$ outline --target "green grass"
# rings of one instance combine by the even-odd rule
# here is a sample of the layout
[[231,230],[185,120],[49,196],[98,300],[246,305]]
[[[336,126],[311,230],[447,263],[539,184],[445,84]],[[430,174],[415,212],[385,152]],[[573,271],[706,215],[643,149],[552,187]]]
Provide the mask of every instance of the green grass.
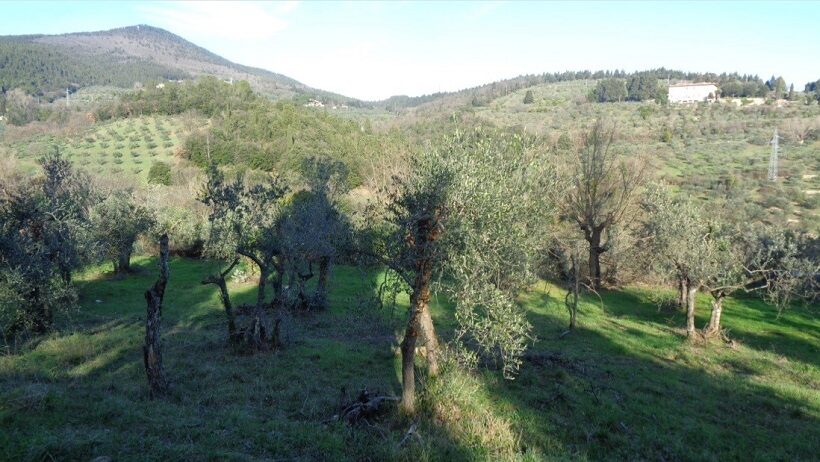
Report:
[[[349,396],[363,387],[389,394],[400,392],[396,333],[403,322],[403,310],[382,313],[368,303],[375,275],[348,268],[335,269],[329,311],[285,318],[286,347],[275,353],[240,357],[227,348],[225,322],[213,286],[201,286],[200,279],[219,264],[175,258],[163,313],[164,358],[173,389],[169,398],[149,400],[141,358],[145,306],[142,294],[155,278],[154,260],[139,258],[134,263],[139,272],[122,280],[109,279],[99,267],[78,276],[82,310],[61,322],[60,331],[35,341],[18,354],[0,357],[0,460],[86,460],[105,454],[117,460],[553,460],[557,459],[734,460],[811,460],[820,450],[820,328],[816,308],[793,308],[781,316],[757,300],[727,300],[724,322],[734,343],[689,344],[684,340],[681,313],[660,311],[648,301],[648,291],[633,289],[603,294],[604,308],[595,297],[581,306],[578,331],[560,338],[567,321],[559,289],[542,283],[521,298],[538,335],[515,381],[504,380],[497,370],[462,371],[449,361],[438,379],[422,379],[421,410],[416,419],[418,434],[401,443],[413,421],[392,411],[370,425],[351,427],[332,421],[344,386]],[[442,339],[451,339],[454,323],[448,305],[438,304],[433,309]],[[235,302],[253,298],[253,284],[232,284]],[[699,326],[706,322],[708,299],[699,299]]]

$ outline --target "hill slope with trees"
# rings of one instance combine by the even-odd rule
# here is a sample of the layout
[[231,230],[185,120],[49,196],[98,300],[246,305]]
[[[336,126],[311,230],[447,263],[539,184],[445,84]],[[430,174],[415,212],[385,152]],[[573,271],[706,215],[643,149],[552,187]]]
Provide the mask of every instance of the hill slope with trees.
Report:
[[269,71],[234,63],[163,29],[145,25],[139,25],[103,31],[50,35],[0,36],[0,87],[6,90],[20,87],[31,94],[49,95],[64,92],[66,88],[75,88],[93,85],[111,85],[130,88],[137,82],[174,80],[209,75],[224,79],[247,80],[259,91],[269,96],[285,97],[300,93],[318,93],[312,89],[289,77]]

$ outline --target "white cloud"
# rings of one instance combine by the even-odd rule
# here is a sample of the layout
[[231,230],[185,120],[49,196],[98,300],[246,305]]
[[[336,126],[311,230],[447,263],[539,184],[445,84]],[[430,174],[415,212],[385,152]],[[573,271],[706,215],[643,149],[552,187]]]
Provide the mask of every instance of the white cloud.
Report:
[[151,24],[156,24],[194,40],[204,36],[233,41],[268,39],[289,25],[284,18],[298,6],[298,2],[265,3],[247,2],[180,1],[147,5],[140,7],[141,12],[146,16]]

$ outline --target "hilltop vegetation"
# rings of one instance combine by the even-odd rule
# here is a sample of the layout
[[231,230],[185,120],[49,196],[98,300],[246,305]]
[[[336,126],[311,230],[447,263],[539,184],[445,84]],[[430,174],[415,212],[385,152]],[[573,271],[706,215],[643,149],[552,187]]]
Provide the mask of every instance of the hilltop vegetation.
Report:
[[69,49],[36,42],[27,42],[20,39],[10,40],[0,38],[0,87],[7,89],[19,88],[30,94],[37,94],[52,98],[64,96],[66,89],[75,90],[79,88],[95,85],[111,85],[129,88],[137,82],[163,81],[169,79],[180,79],[189,78],[190,74],[151,61],[108,55],[96,56],[72,53]]

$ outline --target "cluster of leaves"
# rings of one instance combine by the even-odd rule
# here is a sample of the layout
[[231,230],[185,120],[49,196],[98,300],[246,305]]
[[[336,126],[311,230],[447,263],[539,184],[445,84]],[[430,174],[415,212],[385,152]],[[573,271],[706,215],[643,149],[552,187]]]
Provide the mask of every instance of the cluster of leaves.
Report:
[[133,247],[139,236],[150,231],[155,223],[153,212],[139,204],[130,191],[120,190],[104,195],[84,172],[76,170],[56,149],[40,160],[43,175],[30,178],[8,177],[0,183],[0,331],[11,338],[27,331],[43,332],[50,328],[57,313],[72,309],[77,296],[71,283],[73,272],[85,265],[104,260],[113,261],[116,272],[127,272]]
[[[238,255],[250,258],[261,272],[258,304],[262,306],[267,276],[275,271],[274,290],[274,304],[286,303],[291,300],[305,308],[324,305],[327,272],[331,261],[338,257],[347,245],[349,229],[346,218],[340,213],[337,202],[340,193],[346,190],[344,165],[323,159],[311,158],[305,161],[304,171],[308,182],[308,187],[293,194],[288,194],[289,188],[281,177],[267,176],[260,184],[248,184],[241,174],[230,182],[214,163],[208,168],[208,181],[200,199],[210,208],[210,235],[206,250],[209,255],[229,260]],[[304,282],[313,276],[314,265],[320,265],[319,288],[312,301],[306,298]],[[284,294],[284,279],[288,273],[295,284],[296,294]]]
[[[709,329],[714,332],[719,329],[719,314],[722,299],[738,290],[762,291],[765,298],[780,309],[785,309],[795,298],[813,300],[818,294],[817,278],[820,268],[815,258],[805,252],[808,247],[805,237],[759,226],[719,219],[707,209],[686,197],[676,196],[663,185],[650,185],[641,203],[646,213],[643,232],[644,240],[655,257],[646,261],[657,273],[669,275],[690,291],[690,299],[696,291],[703,289],[714,297],[713,311],[718,310],[718,318],[710,323]],[[690,309],[694,310],[694,304],[690,302]]]

